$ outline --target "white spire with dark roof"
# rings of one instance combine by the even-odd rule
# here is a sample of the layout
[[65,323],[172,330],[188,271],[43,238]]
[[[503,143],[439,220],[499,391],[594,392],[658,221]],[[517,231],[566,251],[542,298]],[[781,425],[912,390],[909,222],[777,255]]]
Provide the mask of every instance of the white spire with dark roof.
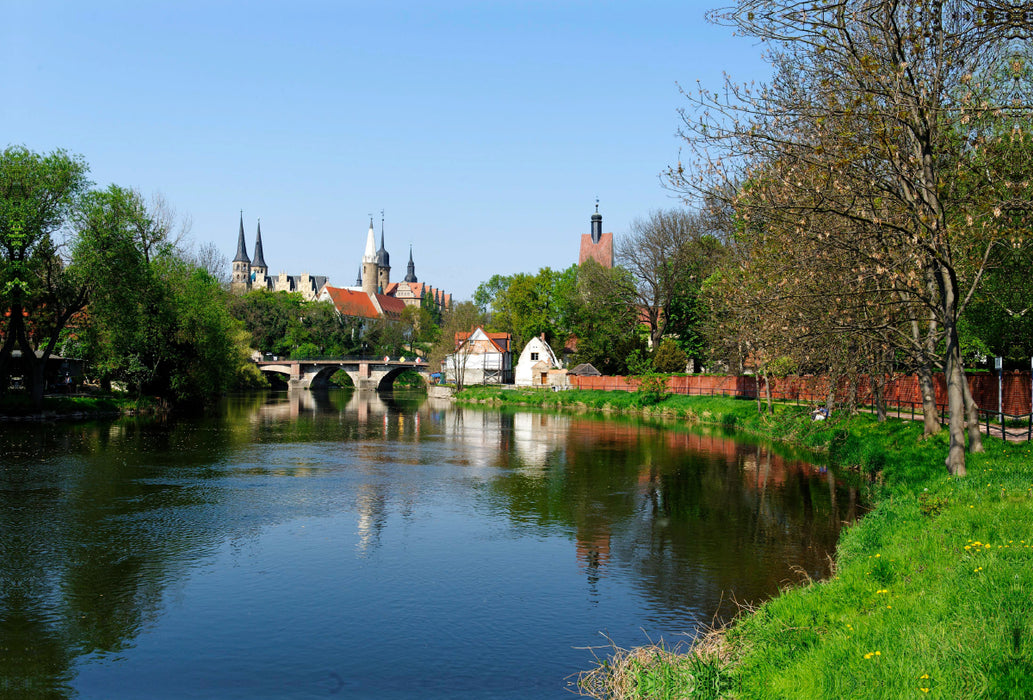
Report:
[[366,244],[363,258],[363,262],[376,262],[377,255],[376,250],[375,235],[372,216],[371,218],[368,231]]

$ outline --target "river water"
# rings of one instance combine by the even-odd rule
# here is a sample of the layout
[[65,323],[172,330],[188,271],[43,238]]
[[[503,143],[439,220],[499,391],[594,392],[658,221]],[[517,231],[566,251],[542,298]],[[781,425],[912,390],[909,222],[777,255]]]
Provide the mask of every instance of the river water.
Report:
[[781,455],[762,445],[624,418],[461,407],[416,396],[340,392],[251,395],[227,400],[217,414],[194,420],[125,419],[84,424],[0,424],[0,696],[115,698],[569,698],[570,675],[593,666],[593,646],[688,642],[701,628],[734,612],[730,601],[759,602],[790,582],[824,575],[841,526],[858,515],[857,491],[823,467]]

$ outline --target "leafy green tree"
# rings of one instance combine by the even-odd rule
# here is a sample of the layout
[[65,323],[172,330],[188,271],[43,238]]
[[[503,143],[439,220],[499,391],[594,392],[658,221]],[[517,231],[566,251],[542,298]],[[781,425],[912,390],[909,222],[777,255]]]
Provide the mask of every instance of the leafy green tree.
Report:
[[148,207],[136,191],[113,186],[87,196],[75,223],[78,231],[72,258],[73,267],[90,282],[90,299],[88,314],[78,331],[93,372],[104,382],[121,382],[138,395],[151,394],[175,403],[211,401],[246,378],[255,380],[248,360],[247,335],[228,312],[225,293],[217,279],[182,258],[169,237],[169,221]]
[[563,303],[569,315],[577,348],[572,363],[590,363],[604,374],[626,374],[627,361],[636,351],[644,352],[646,343],[639,332],[639,314],[629,273],[619,268],[610,269],[604,268],[594,261],[588,260],[578,268],[576,292]]
[[692,352],[695,357],[702,357],[703,345],[699,329],[703,308],[698,302],[700,285],[719,265],[724,249],[723,243],[710,227],[710,220],[702,214],[680,209],[654,211],[647,219],[639,219],[632,223],[629,235],[617,241],[616,262],[629,271],[637,304],[648,327],[653,348],[658,347],[663,337],[672,336],[686,352]]
[[535,274],[519,273],[507,276],[495,275],[489,281],[479,285],[474,295],[474,303],[483,310],[491,312],[489,329],[493,331],[511,333],[516,349],[522,348],[531,338],[544,334],[547,342],[554,346],[564,343],[570,335],[571,325],[571,311],[567,301],[575,296],[577,266],[572,266],[565,271],[557,272],[548,267],[542,268]]
[[[81,304],[81,291],[72,291],[73,280],[65,274],[55,235],[67,226],[71,215],[89,184],[87,177],[88,168],[83,159],[60,150],[42,156],[20,146],[9,146],[0,153],[0,308],[3,312],[0,334],[0,394],[6,392],[9,382],[13,351],[19,348],[33,402],[38,406],[42,403],[44,369],[64,326]],[[31,338],[28,325],[36,322],[36,342]]]

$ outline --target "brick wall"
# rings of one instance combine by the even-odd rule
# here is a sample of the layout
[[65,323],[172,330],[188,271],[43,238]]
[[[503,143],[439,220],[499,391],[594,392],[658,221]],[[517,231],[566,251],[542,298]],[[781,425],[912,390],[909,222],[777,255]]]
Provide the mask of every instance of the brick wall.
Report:
[[[753,397],[757,394],[758,378],[753,376],[690,375],[667,378],[668,388],[673,393],[692,395],[719,395]],[[771,378],[771,390],[773,398],[780,399],[824,402],[828,394],[828,378],[817,376]],[[1029,414],[1031,405],[1030,372],[1012,371],[1003,374],[1003,410],[1005,414],[1017,416]],[[886,404],[907,407],[920,405],[921,397],[916,376],[908,375],[891,379],[883,389]],[[980,409],[992,411],[998,410],[998,376],[991,373],[968,374],[970,390]],[[639,384],[636,378],[616,376],[582,377],[570,375],[569,380],[574,388],[614,391],[634,391]],[[937,373],[934,377],[937,404],[942,407],[947,403],[945,376]],[[860,377],[856,389],[859,402],[868,402],[871,398],[871,385],[868,377]],[[844,379],[837,393],[844,397],[849,387]]]

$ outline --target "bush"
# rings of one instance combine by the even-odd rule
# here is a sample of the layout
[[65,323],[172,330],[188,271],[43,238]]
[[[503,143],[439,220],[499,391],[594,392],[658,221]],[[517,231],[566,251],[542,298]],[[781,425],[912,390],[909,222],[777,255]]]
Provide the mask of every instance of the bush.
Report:
[[291,354],[291,359],[298,360],[315,359],[320,357],[322,353],[319,347],[312,343],[301,343]]
[[685,372],[687,366],[688,358],[682,349],[672,339],[664,339],[655,350],[652,359],[652,367],[655,372],[664,373],[678,373]]

